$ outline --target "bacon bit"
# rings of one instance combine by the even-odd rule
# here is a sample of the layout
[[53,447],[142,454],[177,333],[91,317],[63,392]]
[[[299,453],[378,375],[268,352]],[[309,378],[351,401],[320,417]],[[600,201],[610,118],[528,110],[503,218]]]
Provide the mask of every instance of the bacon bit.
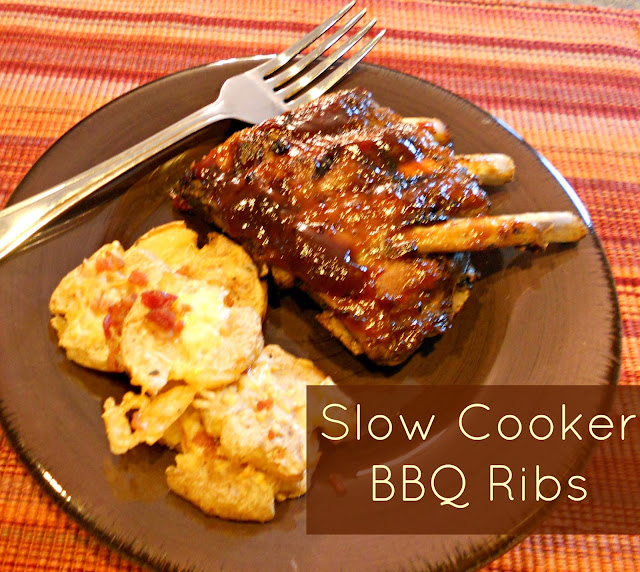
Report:
[[160,290],[150,290],[142,293],[141,296],[142,303],[148,308],[153,310],[156,309],[167,308],[177,300],[177,296]]
[[111,330],[114,326],[114,319],[111,313],[109,311],[103,320],[103,329],[106,339],[110,339],[112,334],[111,335]]
[[143,424],[140,417],[140,411],[138,410],[133,413],[133,414],[131,418],[131,422],[130,424],[132,429],[135,431],[141,430],[142,431],[146,430],[146,424]]
[[120,270],[125,266],[125,262],[123,258],[107,251],[105,254],[99,257],[96,261],[96,270],[98,273],[106,271]]
[[176,273],[181,275],[188,276],[190,275],[190,269],[188,265],[184,265],[182,266],[176,270]]
[[94,298],[91,302],[90,305],[91,310],[98,314],[100,312],[104,309],[102,308],[103,302],[103,292],[99,292]]
[[274,431],[270,429],[268,433],[268,438],[269,440],[273,440],[274,439],[276,435]]
[[119,344],[114,348],[110,348],[109,353],[107,357],[107,366],[110,370],[108,371],[119,372],[125,371],[117,356],[119,353]]
[[225,306],[230,308],[233,307],[234,303],[234,300],[231,294],[230,293],[226,295],[223,301],[223,302]]
[[204,448],[209,455],[215,455],[218,447],[218,442],[204,431],[200,431],[193,437],[193,443],[196,445]]
[[270,397],[264,400],[258,401],[257,406],[257,411],[261,411],[265,409],[269,409],[273,406],[274,400]]
[[341,475],[337,473],[332,473],[328,475],[328,480],[338,495],[342,495],[346,493],[347,489]]
[[133,294],[128,297],[121,300],[109,306],[108,311],[103,321],[103,329],[106,339],[110,339],[114,333],[119,336],[122,332],[122,326],[125,318],[131,309],[136,299],[136,294]]
[[168,331],[174,331],[178,322],[176,313],[171,309],[166,307],[152,308],[146,315],[146,319],[147,319],[154,323],[162,329]]
[[130,274],[128,278],[128,282],[134,285],[142,287],[146,286],[148,283],[148,278],[146,274],[140,270],[134,269]]

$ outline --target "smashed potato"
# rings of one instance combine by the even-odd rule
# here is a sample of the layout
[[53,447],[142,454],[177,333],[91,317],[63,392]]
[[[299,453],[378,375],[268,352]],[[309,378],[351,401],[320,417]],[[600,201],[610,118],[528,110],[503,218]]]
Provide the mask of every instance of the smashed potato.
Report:
[[[226,456],[220,445],[220,440],[207,432],[202,421],[203,404],[198,408],[187,412],[178,421],[182,435],[180,451],[175,460],[176,464],[166,469],[167,483],[172,491],[193,503],[207,514],[233,520],[265,522],[275,517],[275,503],[303,495],[307,489],[306,472],[295,479],[281,479],[248,463]],[[311,467],[315,466],[319,457],[318,440],[314,437],[311,441],[313,445]]]
[[199,390],[218,387],[234,382],[254,361],[263,348],[262,320],[253,308],[234,305],[230,306],[225,302],[228,292],[205,282],[167,273],[158,284],[158,290],[144,292],[134,303],[123,324],[121,344],[122,359],[134,385],[140,385],[146,393],[155,394],[170,380],[181,380]]
[[193,405],[200,410],[207,433],[219,439],[221,455],[240,463],[246,463],[286,481],[298,481],[303,477],[307,466],[306,393],[306,385],[334,385],[333,381],[322,373],[308,360],[297,358],[275,345],[268,345],[247,373],[241,376],[234,386],[217,391],[202,392],[203,397],[196,400]]
[[168,486],[172,491],[196,505],[206,514],[232,520],[265,522],[274,518],[275,514],[274,499],[277,488],[276,480],[268,475],[255,469],[249,465],[239,465],[221,457],[213,456],[208,457],[191,452],[176,455],[176,465],[168,468],[166,472]]
[[[140,308],[138,297],[144,292],[161,290],[167,282],[184,289],[178,282],[190,278],[205,282],[219,293],[224,292],[224,305],[218,303],[218,295],[209,288],[210,300],[206,301],[207,296],[195,293],[196,307],[189,315],[190,326],[180,339],[188,358],[201,359],[204,334],[197,336],[199,328],[207,329],[198,318],[198,312],[206,306],[209,317],[215,306],[230,322],[219,329],[224,332],[247,328],[247,336],[229,336],[238,347],[222,360],[219,369],[206,375],[192,373],[199,367],[192,362],[190,369],[190,382],[201,387],[215,387],[235,380],[260,352],[263,344],[255,335],[260,326],[248,310],[238,308],[253,308],[261,321],[266,310],[266,287],[259,278],[256,267],[242,248],[223,236],[212,233],[209,237],[210,243],[199,250],[197,246],[197,234],[181,221],[166,224],[148,231],[126,252],[117,240],[102,247],[92,256],[65,276],[53,293],[50,301],[51,323],[69,359],[84,366],[102,371],[135,373],[139,383],[155,393],[170,379],[180,379],[170,375],[171,367],[163,351],[168,345],[160,342],[158,347],[145,346],[145,356],[131,350],[131,344],[126,341],[127,358],[123,358],[121,336],[127,316],[133,307]],[[170,318],[168,311],[154,311],[155,318]],[[129,337],[139,335],[135,328],[130,328]],[[248,347],[249,339],[256,342],[255,347]],[[186,295],[193,297],[194,285]],[[151,359],[158,359],[157,365],[150,364]],[[172,330],[165,320],[165,330]]]
[[208,243],[198,250],[197,244],[198,234],[187,227],[183,221],[175,221],[150,230],[136,241],[134,246],[152,252],[162,260],[174,271],[186,276],[206,281],[212,285],[221,287],[229,291],[229,300],[236,305],[253,307],[263,320],[266,312],[267,302],[266,284],[259,278],[258,271],[253,261],[243,248],[223,235],[214,232],[208,235]]
[[[156,443],[178,419],[192,402],[195,396],[195,389],[180,384],[152,398],[142,394],[126,393],[120,405],[116,405],[115,401],[111,396],[105,401],[103,417],[111,452],[117,455],[122,454],[139,444],[143,442],[149,445]],[[134,411],[130,422],[128,415]]]
[[193,503],[207,514],[234,520],[266,522],[275,516],[275,498],[280,487],[277,479],[247,464],[242,464],[229,460],[220,454],[218,441],[205,432],[198,411],[192,411],[179,420],[182,431],[181,453],[176,456],[176,464],[167,468],[166,472],[168,487],[179,495]]
[[141,443],[165,445],[176,451],[175,465],[165,471],[169,488],[211,515],[234,520],[266,522],[275,516],[275,503],[305,494],[307,487],[307,465],[312,469],[320,456],[317,435],[306,427],[306,384],[334,385],[310,361],[296,358],[273,344],[263,349],[262,321],[266,311],[266,287],[247,252],[227,238],[212,232],[206,245],[198,249],[198,235],[179,221],[150,230],[126,251],[118,241],[106,245],[64,277],[50,298],[53,326],[68,357],[82,365],[103,371],[129,373],[131,383],[140,390],[127,392],[119,405],[112,396],[106,399],[102,415],[111,452],[120,456]]
[[230,292],[231,300],[234,304],[253,307],[263,320],[266,313],[267,303],[266,282],[259,280],[258,271],[253,261],[244,249],[223,235],[215,233],[208,234],[209,242],[199,250],[186,269],[187,275],[204,280],[210,283],[224,287]]
[[192,260],[198,251],[198,234],[187,227],[184,221],[174,221],[169,223],[153,228],[136,240],[134,247],[150,251],[168,265],[172,271],[178,271]]
[[119,372],[124,370],[119,351],[119,340],[122,321],[136,297],[149,283],[158,282],[160,278],[169,268],[156,256],[144,250],[134,249],[125,252],[120,243],[116,241],[102,247],[92,256],[65,276],[52,294],[49,305],[52,315],[51,324],[58,334],[59,345],[64,348],[69,359],[84,366],[102,371]]

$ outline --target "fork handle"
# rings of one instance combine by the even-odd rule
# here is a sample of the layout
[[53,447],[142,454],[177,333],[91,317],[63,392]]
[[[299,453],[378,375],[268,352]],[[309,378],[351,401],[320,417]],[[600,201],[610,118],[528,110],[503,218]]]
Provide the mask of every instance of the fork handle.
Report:
[[213,123],[231,116],[225,112],[226,107],[224,99],[218,98],[215,102],[211,103],[148,138],[105,161],[43,192],[0,211],[0,260],[6,256],[49,222],[97,190],[146,160],[188,136]]

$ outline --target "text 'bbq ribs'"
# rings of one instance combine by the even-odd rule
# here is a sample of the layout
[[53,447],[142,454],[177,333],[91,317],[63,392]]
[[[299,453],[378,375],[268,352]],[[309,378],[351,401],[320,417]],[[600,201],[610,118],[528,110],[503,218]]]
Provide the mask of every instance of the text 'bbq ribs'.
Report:
[[398,251],[390,238],[409,225],[429,225],[455,218],[486,215],[489,207],[488,197],[462,163],[458,163],[451,148],[438,142],[429,126],[408,123],[389,109],[376,104],[369,92],[358,89],[326,95],[303,107],[238,132],[193,166],[173,192],[176,208],[197,213],[241,243],[258,263],[267,264],[280,286],[301,285],[324,309],[317,319],[355,354],[364,354],[379,364],[392,365],[405,361],[427,337],[444,332],[466,298],[474,273],[467,253],[417,255],[414,250]]

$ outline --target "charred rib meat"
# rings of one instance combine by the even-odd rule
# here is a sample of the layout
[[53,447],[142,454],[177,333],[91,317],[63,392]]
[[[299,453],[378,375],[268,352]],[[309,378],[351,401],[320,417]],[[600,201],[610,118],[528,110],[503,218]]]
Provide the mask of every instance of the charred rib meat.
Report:
[[484,191],[456,160],[450,147],[437,143],[429,129],[403,122],[401,117],[389,109],[378,105],[367,91],[359,89],[330,94],[296,110],[238,132],[192,167],[173,192],[175,205],[182,210],[196,212],[241,243],[258,263],[269,265],[276,280],[283,286],[300,285],[325,308],[317,318],[355,354],[364,354],[377,363],[391,365],[403,362],[428,337],[445,331],[465,299],[474,273],[467,254],[417,256],[410,251],[402,255],[392,249],[389,237],[408,225],[437,223],[451,218],[486,214],[490,203]]

